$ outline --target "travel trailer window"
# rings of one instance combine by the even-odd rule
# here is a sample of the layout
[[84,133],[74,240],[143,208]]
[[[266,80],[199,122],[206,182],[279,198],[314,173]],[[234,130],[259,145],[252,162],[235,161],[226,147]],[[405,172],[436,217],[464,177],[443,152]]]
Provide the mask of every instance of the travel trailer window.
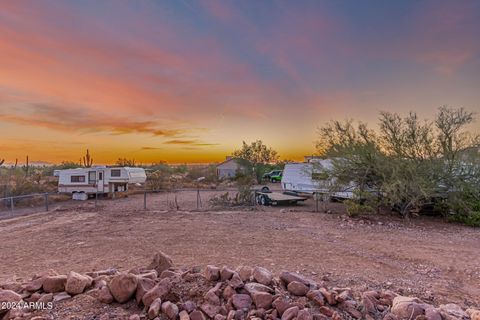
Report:
[[85,182],[85,176],[81,175],[82,176],[71,176],[71,182]]
[[121,176],[121,172],[120,169],[112,169],[111,172],[111,177],[119,177]]
[[89,179],[89,184],[95,183],[96,179],[96,172],[94,171],[90,171],[88,172],[89,176],[88,175]]

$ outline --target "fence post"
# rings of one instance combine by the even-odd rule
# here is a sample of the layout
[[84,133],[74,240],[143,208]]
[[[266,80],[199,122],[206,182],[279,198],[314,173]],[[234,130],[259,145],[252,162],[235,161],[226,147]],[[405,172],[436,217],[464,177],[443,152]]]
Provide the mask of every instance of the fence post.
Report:
[[94,201],[95,205],[95,210],[97,207],[98,195],[98,191],[96,191],[95,196],[95,203]]
[[314,194],[316,203],[316,212],[320,211],[319,210],[319,195],[316,191]]
[[44,195],[45,201],[45,207],[46,211],[49,211],[48,195],[48,193],[45,193]]
[[12,214],[14,210],[14,198],[12,197],[10,197],[10,203]]
[[144,210],[147,210],[147,192],[145,189],[144,194]]

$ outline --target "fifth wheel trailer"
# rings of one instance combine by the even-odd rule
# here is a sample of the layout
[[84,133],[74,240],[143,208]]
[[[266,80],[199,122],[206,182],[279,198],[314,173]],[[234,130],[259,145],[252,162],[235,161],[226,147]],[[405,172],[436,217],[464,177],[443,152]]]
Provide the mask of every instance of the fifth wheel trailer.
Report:
[[336,191],[331,192],[335,181],[328,178],[328,172],[333,169],[333,161],[330,159],[317,159],[310,162],[298,163],[289,163],[285,165],[281,182],[283,191],[298,193],[315,194],[313,193],[328,194],[331,198],[346,199],[350,199],[354,197],[354,192],[355,187],[353,183],[341,186],[337,186]]
[[128,191],[128,184],[143,184],[147,180],[144,168],[120,167],[115,167],[97,166],[89,168],[81,168],[61,170],[55,170],[54,175],[59,177],[58,188],[58,192],[76,194],[76,193],[91,194],[101,194]]

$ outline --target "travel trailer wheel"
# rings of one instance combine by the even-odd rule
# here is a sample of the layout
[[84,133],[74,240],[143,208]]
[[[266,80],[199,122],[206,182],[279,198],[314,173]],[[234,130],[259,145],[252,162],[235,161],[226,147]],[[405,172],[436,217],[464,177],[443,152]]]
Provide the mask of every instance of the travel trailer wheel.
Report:
[[269,187],[265,186],[261,188],[261,192],[265,193],[269,193],[270,191]]
[[265,206],[269,205],[270,203],[270,202],[267,196],[265,195],[261,195],[259,198],[260,205]]

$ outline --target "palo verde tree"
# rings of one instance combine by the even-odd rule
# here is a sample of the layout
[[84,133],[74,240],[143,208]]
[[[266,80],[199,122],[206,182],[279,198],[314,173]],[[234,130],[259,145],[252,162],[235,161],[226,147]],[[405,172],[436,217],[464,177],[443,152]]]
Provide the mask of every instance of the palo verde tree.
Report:
[[257,140],[249,144],[243,141],[242,146],[239,150],[235,150],[232,155],[233,157],[237,158],[240,164],[245,167],[247,172],[252,172],[257,182],[260,183],[266,167],[269,164],[276,163],[278,160],[278,155],[276,151],[271,148],[267,146],[260,140]]
[[375,190],[381,197],[383,203],[395,208],[405,217],[418,211],[427,204],[434,202],[442,204],[444,213],[457,213],[457,216],[467,216],[478,215],[480,224],[480,213],[474,213],[480,210],[480,173],[479,138],[468,133],[467,126],[473,122],[473,115],[462,108],[457,109],[445,107],[440,107],[434,121],[422,120],[413,111],[404,117],[391,112],[381,112],[379,119],[379,130],[376,134],[364,124],[355,125],[350,121],[343,122],[333,121],[320,128],[317,146],[319,153],[332,159],[334,166],[328,177],[344,185],[352,181],[359,190]]

